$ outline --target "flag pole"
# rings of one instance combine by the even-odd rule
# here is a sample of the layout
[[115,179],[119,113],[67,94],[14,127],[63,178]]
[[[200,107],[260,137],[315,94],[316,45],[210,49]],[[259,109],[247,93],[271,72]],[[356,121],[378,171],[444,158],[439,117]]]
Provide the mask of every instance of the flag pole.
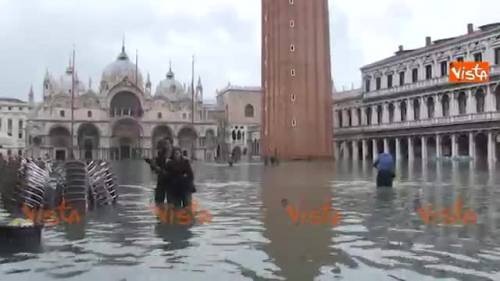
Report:
[[192,61],[192,78],[191,85],[192,103],[192,123],[194,126],[195,105],[195,101],[194,96],[195,98],[194,83],[194,70],[195,58],[193,54]]
[[[191,86],[192,104],[192,108],[191,121],[193,129],[194,131],[194,122],[195,110],[194,87],[194,73],[195,61],[195,57],[193,54],[192,59],[192,77]],[[191,158],[194,159],[194,151],[195,143],[192,144]],[[196,139],[195,140],[196,142]]]
[[75,156],[74,155],[74,102],[75,82],[75,48],[73,45],[72,60],[72,64],[71,68],[72,74],[71,97],[71,144],[70,159],[74,161]]
[[136,48],[136,62],[135,77],[135,83],[138,88],[138,51]]

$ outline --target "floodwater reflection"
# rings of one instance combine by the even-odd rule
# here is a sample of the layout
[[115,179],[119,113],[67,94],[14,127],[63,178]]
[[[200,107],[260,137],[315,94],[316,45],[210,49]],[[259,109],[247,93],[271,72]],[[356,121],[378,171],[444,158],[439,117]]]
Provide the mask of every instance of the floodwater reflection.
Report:
[[[257,163],[237,164],[232,166],[204,163],[194,163],[198,192],[193,196],[199,203],[199,208],[210,212],[213,220],[206,224],[181,225],[160,223],[150,208],[155,184],[153,176],[143,162],[116,162],[115,167],[121,184],[118,205],[90,211],[82,224],[50,226],[44,230],[41,249],[0,253],[0,280],[52,280],[68,278],[74,280],[364,280],[500,280],[500,178],[496,169],[481,164],[441,162],[422,165],[419,161],[398,164],[394,189],[376,189],[374,184],[375,172],[369,163],[353,162],[292,162],[273,167],[265,167]],[[453,206],[458,197],[462,199],[464,207],[474,210],[478,217],[477,224],[457,225],[425,224],[418,214],[418,209],[429,204],[438,208]],[[327,202],[343,216],[338,225],[301,223],[293,223],[282,204],[283,199],[303,211],[319,209]]]

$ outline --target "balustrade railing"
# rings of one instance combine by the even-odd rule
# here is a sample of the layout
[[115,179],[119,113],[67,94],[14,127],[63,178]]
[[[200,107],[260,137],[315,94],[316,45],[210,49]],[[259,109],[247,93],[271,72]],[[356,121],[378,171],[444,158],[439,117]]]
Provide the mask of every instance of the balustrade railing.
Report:
[[399,86],[395,86],[390,88],[386,88],[369,92],[365,94],[365,98],[370,98],[397,93],[405,91],[416,90],[416,89],[425,88],[429,87],[443,84],[448,83],[448,76],[442,76],[444,77],[439,77],[427,80],[423,80],[412,83],[406,84]]
[[495,120],[500,120],[500,112],[484,112],[482,113],[478,113],[459,115],[439,117],[430,119],[424,119],[409,121],[405,121],[390,123],[386,123],[366,125],[351,127],[339,127],[333,129],[338,134],[344,134],[360,132],[368,132],[388,130],[406,129],[435,126],[445,125],[460,124],[471,122],[477,122]]

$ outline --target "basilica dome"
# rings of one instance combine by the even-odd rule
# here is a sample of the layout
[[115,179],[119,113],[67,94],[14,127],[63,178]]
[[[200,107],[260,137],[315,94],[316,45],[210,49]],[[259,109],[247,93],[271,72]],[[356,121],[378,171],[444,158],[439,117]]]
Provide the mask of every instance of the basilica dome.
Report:
[[[143,89],[143,80],[141,72],[137,68],[135,64],[130,61],[128,56],[125,51],[124,45],[121,52],[115,61],[110,64],[106,66],[102,74],[101,83],[101,90],[107,91],[114,86],[119,83],[126,77],[131,83],[136,84],[139,88]],[[136,74],[137,76],[137,84],[136,81]]]
[[[58,84],[54,85],[56,93],[61,94],[66,94],[71,95],[72,83],[73,76],[72,71],[73,71],[71,66],[68,66],[65,73],[61,76]],[[85,92],[85,88],[84,84],[80,82],[79,78],[78,80],[78,75],[75,71],[75,94],[79,94]]]
[[179,101],[191,98],[190,97],[181,83],[175,79],[175,76],[170,67],[165,80],[160,81],[156,89],[155,96],[159,98],[161,97],[166,98],[170,101]]

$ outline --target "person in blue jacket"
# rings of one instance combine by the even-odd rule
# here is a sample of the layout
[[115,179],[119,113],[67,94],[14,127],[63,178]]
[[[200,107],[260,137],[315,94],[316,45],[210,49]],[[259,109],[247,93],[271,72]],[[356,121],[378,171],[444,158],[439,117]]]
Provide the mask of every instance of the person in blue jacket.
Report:
[[395,178],[394,160],[391,154],[387,153],[380,153],[377,158],[377,159],[373,165],[378,170],[377,179],[377,187],[392,187],[394,176]]

